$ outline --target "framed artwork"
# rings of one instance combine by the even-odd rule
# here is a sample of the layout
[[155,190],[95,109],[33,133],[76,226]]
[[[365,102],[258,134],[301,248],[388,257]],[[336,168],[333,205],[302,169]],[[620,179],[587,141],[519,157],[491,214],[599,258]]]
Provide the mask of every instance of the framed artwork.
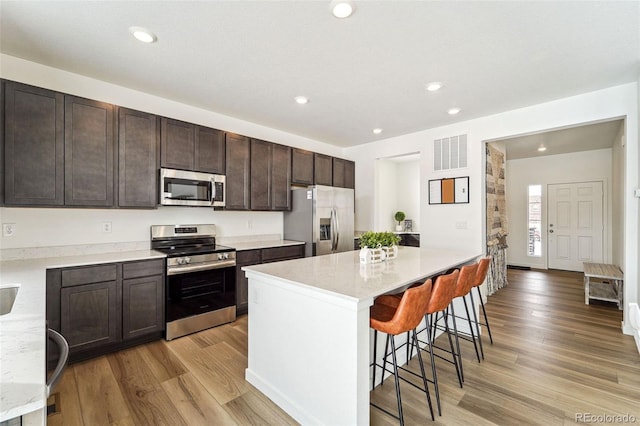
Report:
[[429,180],[429,204],[454,204],[469,203],[469,176],[464,177]]

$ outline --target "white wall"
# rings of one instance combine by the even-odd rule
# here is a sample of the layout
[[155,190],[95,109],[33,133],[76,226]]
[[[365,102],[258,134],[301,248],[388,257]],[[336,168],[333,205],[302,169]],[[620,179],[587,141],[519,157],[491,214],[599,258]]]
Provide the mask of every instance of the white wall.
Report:
[[407,161],[399,162],[383,159],[378,159],[375,164],[376,171],[375,175],[376,183],[375,187],[376,195],[376,221],[373,229],[377,231],[394,231],[397,224],[394,218],[395,212],[400,211],[406,212],[406,219],[413,219],[413,231],[419,231],[420,207],[420,161]]
[[624,243],[625,239],[624,226],[624,180],[625,166],[624,162],[625,154],[625,145],[624,125],[622,125],[619,132],[614,139],[612,151],[612,175],[611,186],[612,214],[611,218],[612,226],[612,263],[618,265],[624,265]]
[[543,252],[547,247],[547,185],[561,183],[596,181],[603,181],[604,193],[604,213],[603,218],[607,223],[603,243],[604,262],[610,263],[612,258],[611,240],[612,232],[612,200],[610,195],[612,191],[611,185],[612,167],[612,148],[574,153],[512,160],[507,161],[506,172],[506,179],[508,183],[507,196],[507,210],[509,227],[508,246],[508,264],[512,265],[527,266],[543,269],[547,267],[545,254],[541,257],[532,257],[527,255],[528,230],[527,217],[527,197],[528,185],[542,184],[542,231],[541,237]]
[[[406,219],[411,219],[414,233],[420,231],[420,161],[410,161],[408,162],[399,162],[396,167],[397,173],[397,206],[396,210],[400,210],[406,213]],[[398,224],[394,221],[393,226]]]
[[[12,237],[0,237],[1,249],[100,243],[136,242],[149,240],[149,226],[154,224],[197,223],[212,222],[218,225],[219,235],[230,236],[266,234],[282,234],[282,212],[220,212],[205,208],[171,207],[162,207],[156,210],[84,209],[40,209],[0,208],[0,222],[5,223],[16,223],[17,233]],[[252,123],[94,79],[2,54],[0,58],[0,77],[6,79],[114,104],[215,128],[335,156],[342,156],[342,150],[338,147]],[[101,233],[100,224],[104,221],[112,222],[113,232],[108,234]]]
[[[415,152],[421,152],[420,180],[421,190],[421,237],[427,246],[463,247],[484,250],[483,222],[485,217],[483,210],[484,186],[484,142],[513,136],[578,125],[586,123],[617,118],[626,118],[626,149],[623,204],[625,212],[625,232],[624,263],[629,266],[625,269],[625,303],[637,302],[640,227],[638,199],[633,198],[631,189],[640,185],[638,172],[639,166],[638,137],[638,86],[640,82],[632,83],[476,119],[465,121],[354,147],[345,150],[345,156],[358,161],[356,172],[356,229],[366,229],[372,226],[375,203],[373,167],[376,159]],[[432,169],[432,144],[434,139],[467,133],[469,149],[469,161],[466,169],[445,173],[434,173]],[[428,205],[427,179],[461,176],[470,176],[470,203],[462,205]],[[467,229],[455,229],[458,221],[467,223]],[[631,333],[628,323],[628,315],[625,309],[625,332]]]

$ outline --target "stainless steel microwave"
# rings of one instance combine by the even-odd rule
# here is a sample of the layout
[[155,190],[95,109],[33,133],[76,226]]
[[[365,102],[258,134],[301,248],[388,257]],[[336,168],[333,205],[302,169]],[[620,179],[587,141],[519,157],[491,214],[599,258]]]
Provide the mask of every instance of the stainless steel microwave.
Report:
[[225,207],[226,190],[225,186],[226,178],[224,175],[220,175],[180,170],[162,168],[160,171],[160,192],[159,197],[161,205],[196,206]]

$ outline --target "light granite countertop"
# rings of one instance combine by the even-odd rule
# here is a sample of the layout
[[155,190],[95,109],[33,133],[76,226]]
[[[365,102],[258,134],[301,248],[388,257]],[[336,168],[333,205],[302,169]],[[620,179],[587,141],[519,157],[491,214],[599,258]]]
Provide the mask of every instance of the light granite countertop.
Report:
[[301,245],[306,244],[301,241],[297,241],[278,239],[273,240],[251,241],[224,244],[233,247],[238,251],[252,250],[257,249],[278,247],[287,246]]
[[306,289],[339,297],[371,304],[374,297],[397,290],[413,283],[417,280],[437,274],[459,264],[473,261],[481,255],[480,251],[470,250],[457,250],[430,248],[418,248],[401,246],[395,259],[374,264],[359,264],[359,251],[353,251],[266,264],[243,267],[244,271],[274,278],[291,285],[304,287]]
[[46,401],[45,389],[46,379],[46,269],[107,263],[132,261],[166,257],[162,253],[151,250],[134,251],[73,256],[42,258],[30,260],[16,260],[0,262],[0,286],[20,285],[12,311],[8,314],[0,316],[0,422],[44,408]]

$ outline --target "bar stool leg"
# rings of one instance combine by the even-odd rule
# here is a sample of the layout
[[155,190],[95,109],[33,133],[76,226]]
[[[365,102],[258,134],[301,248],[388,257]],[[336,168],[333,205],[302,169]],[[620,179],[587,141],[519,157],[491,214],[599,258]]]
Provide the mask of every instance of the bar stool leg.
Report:
[[432,420],[435,420],[430,393],[428,389],[428,382],[427,380],[420,349],[419,348],[419,344],[416,331],[414,328],[413,333],[413,340],[418,348],[417,353],[418,359],[420,366],[424,387],[431,416]]
[[[372,385],[372,389],[374,389],[376,385],[376,377],[377,357],[377,339],[378,331],[374,329],[373,358],[373,374]],[[384,374],[383,372],[383,376],[384,378]]]
[[458,362],[459,347],[459,343],[457,339],[457,331],[455,328],[456,323],[455,320],[455,315],[453,312],[453,321],[455,338],[457,346],[457,353],[454,347],[452,336],[452,331],[449,326],[447,309],[443,314],[445,321],[445,331],[447,335],[449,342],[452,355],[453,361],[458,377],[460,387],[462,388],[463,386],[464,379],[461,362]]
[[473,296],[472,292],[471,290],[468,294],[470,298],[472,312],[473,314],[473,321],[475,325],[476,329],[476,333],[478,337],[478,341],[482,358],[484,361],[484,354],[483,345],[480,327],[478,320]]
[[441,406],[436,368],[435,363],[435,359],[433,347],[433,340],[431,339],[432,315],[434,314],[430,314],[425,317],[427,325],[427,345],[429,353],[432,372],[432,376],[435,390],[438,412],[439,416],[442,416],[441,410]]
[[[469,327],[471,338],[474,345],[474,347],[476,354],[478,362],[480,362],[481,361],[479,348],[478,347],[478,343],[476,340],[476,338],[470,314],[465,296],[462,297],[462,298],[464,306],[466,312],[467,320]],[[482,358],[484,359],[484,354],[482,354]]]
[[[398,372],[398,366],[396,356],[395,340],[392,336],[391,341],[392,359],[394,370],[395,387],[396,391],[397,400],[400,425],[404,426],[404,421],[403,414],[401,397],[400,388],[400,382]],[[385,360],[387,355],[385,351]]]
[[491,332],[488,320],[486,313],[485,307],[479,287],[476,287],[476,288],[478,292],[478,296],[480,300],[485,321],[485,325],[486,325],[490,340],[491,344],[493,344],[493,341]]
[[381,381],[381,386],[383,385],[386,368],[388,350],[390,337],[391,336],[387,335],[383,360],[382,372]]

